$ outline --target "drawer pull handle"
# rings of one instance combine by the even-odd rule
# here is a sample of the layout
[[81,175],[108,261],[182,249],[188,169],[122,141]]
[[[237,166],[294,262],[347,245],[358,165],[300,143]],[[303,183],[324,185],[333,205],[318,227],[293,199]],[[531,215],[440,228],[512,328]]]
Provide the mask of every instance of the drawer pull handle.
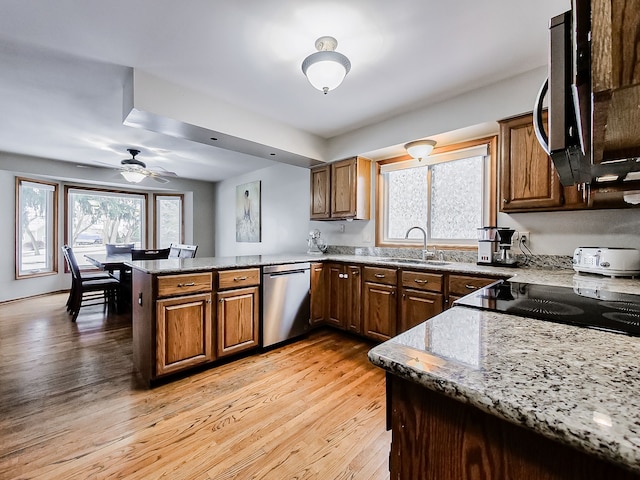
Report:
[[318,272],[323,270],[322,269],[320,266],[319,268],[315,268],[314,271]]
[[192,282],[188,283],[180,283],[176,285],[181,288],[184,287],[191,287],[196,285],[195,282]]
[[383,274],[377,273],[373,275],[377,278],[383,278],[386,276]]
[[470,290],[475,290],[479,288],[478,286],[473,285],[465,284],[465,287]]
[[426,280],[414,279],[414,282],[420,284],[427,284],[428,282],[428,280]]
[[243,281],[247,280],[248,277],[246,276],[242,276],[240,277],[234,277],[234,281]]

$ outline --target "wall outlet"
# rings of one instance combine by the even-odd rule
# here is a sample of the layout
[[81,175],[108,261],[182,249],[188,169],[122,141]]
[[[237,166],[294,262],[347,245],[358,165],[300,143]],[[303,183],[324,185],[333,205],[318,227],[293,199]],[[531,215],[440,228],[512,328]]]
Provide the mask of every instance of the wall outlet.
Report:
[[514,236],[517,243],[517,245],[523,244],[529,246],[531,241],[530,236],[530,232],[526,231],[518,231]]

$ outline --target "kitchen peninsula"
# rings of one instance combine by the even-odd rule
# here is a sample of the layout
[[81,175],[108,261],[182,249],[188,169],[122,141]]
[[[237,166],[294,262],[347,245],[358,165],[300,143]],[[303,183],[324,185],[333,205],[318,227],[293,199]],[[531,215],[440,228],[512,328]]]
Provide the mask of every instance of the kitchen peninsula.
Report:
[[[392,479],[459,479],[463,478],[520,479],[640,479],[640,374],[637,367],[640,356],[640,338],[459,306],[455,306],[440,315],[372,349],[369,354],[370,361],[387,371],[388,421],[393,432],[390,466]],[[640,294],[640,280],[600,279],[606,285],[603,298],[612,290]],[[575,276],[574,281],[593,280],[588,276]]]

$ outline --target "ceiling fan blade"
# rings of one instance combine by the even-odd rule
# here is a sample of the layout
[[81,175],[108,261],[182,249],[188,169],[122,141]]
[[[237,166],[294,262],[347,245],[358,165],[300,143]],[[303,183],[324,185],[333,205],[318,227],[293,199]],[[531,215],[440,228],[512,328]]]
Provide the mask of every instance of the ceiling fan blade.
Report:
[[148,176],[157,182],[164,184],[169,183],[170,183],[170,180],[167,179],[157,175],[150,175]]

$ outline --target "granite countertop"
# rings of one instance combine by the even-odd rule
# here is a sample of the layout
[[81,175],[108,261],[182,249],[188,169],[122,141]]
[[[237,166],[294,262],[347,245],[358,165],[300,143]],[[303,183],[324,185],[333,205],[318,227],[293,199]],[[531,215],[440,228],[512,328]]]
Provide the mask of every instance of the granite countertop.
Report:
[[288,263],[331,261],[397,268],[398,267],[430,271],[442,271],[471,274],[486,275],[508,278],[519,272],[524,272],[524,269],[487,266],[461,262],[425,263],[409,259],[403,260],[364,255],[317,254],[292,253],[294,254],[266,255],[253,255],[222,257],[174,258],[159,260],[131,261],[126,263],[130,267],[152,274],[178,273],[184,271],[199,271],[232,268],[255,267]]
[[[640,338],[509,315],[457,306],[372,349],[368,354],[371,362],[389,372],[476,407],[513,423],[527,427],[543,435],[640,472],[640,370],[637,365],[640,354]],[[640,292],[640,281],[635,281]]]

